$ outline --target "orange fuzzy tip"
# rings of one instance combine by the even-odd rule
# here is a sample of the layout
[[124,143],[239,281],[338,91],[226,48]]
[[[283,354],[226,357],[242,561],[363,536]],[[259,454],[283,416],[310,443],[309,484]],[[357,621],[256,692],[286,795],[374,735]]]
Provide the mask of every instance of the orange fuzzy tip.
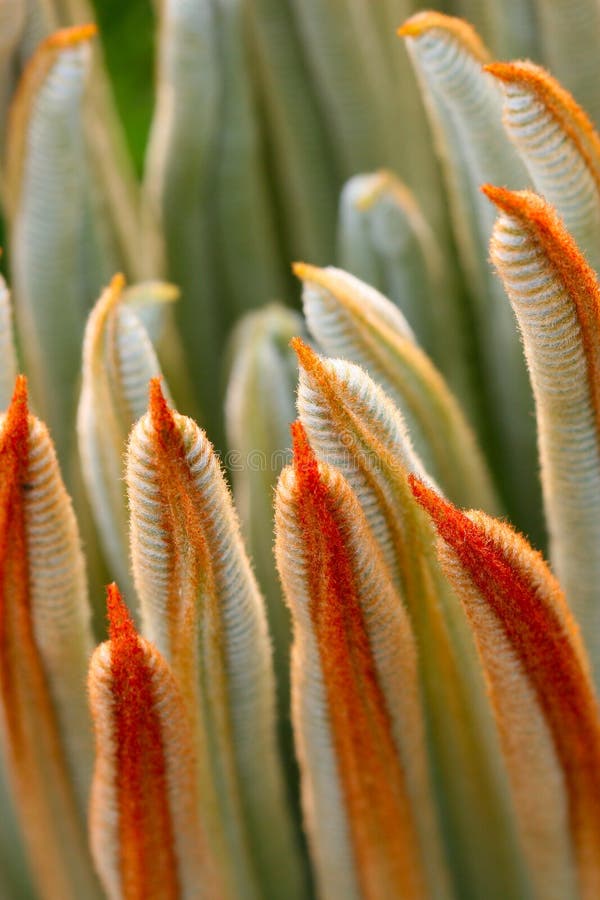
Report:
[[305,343],[300,337],[295,337],[290,340],[289,347],[295,352],[299,362],[307,371],[313,371],[319,363],[319,358],[309,345]]
[[294,467],[295,474],[301,485],[307,485],[310,481],[313,487],[319,482],[318,465],[316,457],[309,443],[304,427],[298,420],[291,424],[291,428],[293,443]]
[[170,430],[173,425],[173,416],[162,391],[161,380],[159,376],[151,379],[149,383],[149,409],[153,426],[156,430],[161,431]]
[[111,641],[124,641],[126,642],[137,641],[137,636],[134,625],[127,607],[115,582],[107,586],[107,612],[109,624],[109,637]]
[[94,22],[60,29],[54,32],[45,39],[45,46],[50,49],[61,49],[70,47],[90,40],[98,34],[98,27]]
[[28,389],[26,376],[22,375],[17,375],[12,398],[5,417],[3,432],[4,435],[12,435],[26,433],[28,425]]
[[489,53],[473,27],[462,19],[434,11],[423,11],[415,14],[405,21],[397,30],[398,36],[405,38],[416,38],[431,30],[438,29],[447,32],[463,44],[468,51],[483,62],[487,62],[489,58]]

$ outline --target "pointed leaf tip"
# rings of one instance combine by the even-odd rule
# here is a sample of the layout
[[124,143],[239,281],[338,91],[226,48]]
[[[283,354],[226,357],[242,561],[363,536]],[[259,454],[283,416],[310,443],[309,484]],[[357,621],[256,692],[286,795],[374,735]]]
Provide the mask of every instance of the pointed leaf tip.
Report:
[[59,29],[48,36],[46,43],[46,47],[60,49],[70,47],[94,38],[98,33],[98,26],[94,23],[88,23]]
[[468,22],[460,18],[447,15],[439,12],[426,10],[416,13],[404,22],[397,30],[397,36],[404,38],[417,38],[434,29],[440,29],[450,34],[459,41],[477,58],[486,63],[489,58],[489,53],[476,31]]
[[111,641],[130,643],[132,640],[136,640],[136,635],[135,628],[128,609],[119,590],[118,585],[114,582],[107,586],[107,612],[109,624],[109,637]]
[[300,488],[307,488],[313,491],[315,486],[319,479],[317,459],[307,437],[305,429],[301,422],[297,420],[290,425],[293,442],[293,463],[296,476]]
[[28,408],[28,388],[26,375],[18,375],[15,381],[15,386],[11,402],[8,408],[3,430],[6,437],[12,441],[14,441],[17,435],[25,440],[27,433],[29,409]]

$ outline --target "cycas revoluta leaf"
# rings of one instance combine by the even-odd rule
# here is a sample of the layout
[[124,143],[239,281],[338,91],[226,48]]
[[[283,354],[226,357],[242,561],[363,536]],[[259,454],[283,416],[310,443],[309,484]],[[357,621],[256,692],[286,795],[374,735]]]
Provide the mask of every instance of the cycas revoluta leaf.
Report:
[[155,240],[155,228],[159,229],[164,241],[166,271],[182,290],[182,302],[178,304],[177,315],[198,392],[202,414],[211,426],[218,415],[218,391],[214,390],[213,374],[219,363],[220,315],[211,255],[211,238],[207,220],[207,205],[215,152],[217,104],[219,95],[215,13],[210,2],[189,3],[185,0],[168,0],[160,7],[160,20],[157,99],[146,158],[144,185],[146,224],[151,242]]
[[505,94],[503,121],[508,133],[529,169],[536,190],[558,210],[569,232],[595,269],[600,271],[600,139],[587,115],[564,88],[543,69],[529,62],[493,63],[485,68],[500,82]]
[[340,200],[337,241],[339,265],[372,286],[380,290],[400,308],[423,344],[431,352],[435,330],[434,318],[441,312],[433,306],[435,288],[439,288],[442,273],[443,261],[434,237],[414,197],[407,187],[390,172],[380,171],[372,174],[354,176],[345,184]]
[[221,79],[220,115],[212,196],[215,208],[214,235],[217,243],[215,249],[221,280],[220,288],[226,298],[226,312],[230,320],[247,310],[284,296],[286,287],[275,219],[275,209],[270,192],[258,109],[247,29],[245,1],[241,0],[217,0],[218,41]]
[[520,325],[535,398],[544,503],[550,535],[550,555],[556,572],[580,623],[598,675],[600,663],[600,608],[598,604],[598,581],[600,577],[600,342],[600,289],[595,276],[550,205],[531,192],[514,192],[487,186],[484,191],[502,212],[494,231],[490,254],[503,282]]
[[73,511],[60,477],[52,444],[44,425],[28,415],[26,382],[22,376],[17,379],[14,396],[8,411],[0,420],[0,702],[2,742],[16,804],[33,871],[42,897],[93,898],[100,896],[87,848],[84,825],[92,759],[92,750],[85,687],[88,658],[92,645],[83,560]]
[[75,407],[75,388],[80,362],[80,345],[87,307],[93,302],[104,279],[109,277],[109,251],[97,229],[98,221],[91,206],[82,111],[84,84],[89,67],[90,41],[96,30],[91,24],[57,32],[45,40],[28,63],[13,103],[8,136],[6,177],[8,217],[11,229],[10,259],[17,324],[22,343],[25,362],[31,377],[33,399],[50,426],[63,467],[68,461],[71,436],[69,427]]
[[427,468],[456,502],[482,507],[492,512],[498,507],[487,469],[470,427],[440,374],[418,345],[401,312],[380,293],[342,270],[296,264],[294,271],[302,279],[304,311],[310,331],[328,355],[349,360],[365,368],[404,414],[417,451],[424,461]]
[[275,699],[271,657],[264,607],[243,547],[229,492],[210,443],[195,422],[168,409],[157,380],[151,384],[150,409],[132,431],[128,452],[127,481],[131,513],[132,563],[141,609],[143,632],[154,642],[172,666],[194,722],[200,796],[207,819],[207,831],[224,879],[229,878],[228,897],[303,896],[303,885],[295,843],[287,811],[275,737]]
[[108,587],[109,640],[96,649],[91,661],[88,682],[91,708],[96,734],[96,756],[90,812],[90,839],[94,860],[109,900],[132,900],[143,897],[152,900],[172,900],[223,896],[216,883],[198,814],[192,734],[185,704],[171,670],[156,648],[137,634],[115,584]]
[[[417,669],[416,648],[407,615],[394,590],[391,578],[357,501],[340,472],[326,465],[319,466],[300,423],[294,425],[294,466],[285,469],[278,485],[276,508],[276,553],[282,581],[294,622],[292,704],[297,750],[301,766],[303,803],[311,848],[322,897],[423,897],[426,893],[426,861],[433,870],[429,844],[436,843],[435,822],[422,814],[432,806]],[[431,889],[440,897],[440,872],[433,874]]]
[[529,475],[535,466],[535,436],[527,377],[513,317],[503,298],[501,286],[488,265],[487,250],[494,219],[477,189],[484,180],[521,187],[526,183],[526,173],[501,124],[501,93],[493,78],[482,70],[482,64],[489,62],[489,54],[471,27],[460,20],[429,11],[412,16],[398,32],[405,37],[421,83],[435,136],[448,190],[454,227],[471,302],[476,332],[478,364],[483,406],[482,412],[488,429],[488,450],[497,475],[502,472],[503,499],[517,519],[530,531],[540,527],[534,513],[539,507],[537,485]]
[[415,496],[432,517],[440,536],[440,557],[467,611],[487,673],[513,780],[533,876],[539,897],[578,896],[572,867],[571,850],[575,854],[581,896],[592,900],[600,891],[600,718],[586,654],[562,591],[542,559],[523,538],[506,525],[478,512],[465,514],[450,505],[415,478],[411,483]]
[[451,866],[458,895],[530,896],[528,878],[518,841],[507,780],[481,670],[470,631],[459,602],[439,570],[432,543],[432,529],[414,500],[406,478],[411,471],[425,477],[420,463],[413,450],[400,414],[378,386],[358,367],[341,360],[321,360],[301,342],[294,342],[300,359],[300,381],[298,400],[299,415],[318,457],[341,469],[356,495],[411,618],[417,643],[432,762]]
[[326,122],[319,115],[319,108],[309,76],[291,5],[277,0],[258,0],[248,6],[252,42],[256,55],[255,65],[258,69],[260,94],[267,115],[266,120],[267,139],[273,148],[279,200],[284,209],[283,226],[286,232],[287,255],[309,257],[323,263],[332,256],[338,180],[333,165],[333,156],[326,132]]
[[[78,442],[83,474],[99,533],[112,570],[118,572],[122,583],[130,584],[128,523],[124,483],[124,454],[131,425],[147,410],[147,381],[160,374],[160,367],[148,335],[140,321],[128,306],[123,292],[124,280],[122,275],[117,275],[103,293],[88,318],[83,346],[83,379],[77,419]],[[173,299],[177,292],[166,293],[166,300]]]
[[10,293],[4,279],[0,275],[0,410],[6,409],[11,398],[17,373],[17,361],[14,341]]
[[279,705],[287,720],[289,710],[288,673],[291,632],[288,612],[282,600],[280,584],[275,567],[272,532],[273,492],[280,471],[289,460],[290,426],[295,417],[295,391],[298,373],[296,359],[288,345],[291,338],[302,330],[303,325],[300,315],[283,307],[272,305],[242,318],[234,333],[230,349],[232,363],[226,399],[226,421],[229,452],[228,463],[233,479],[234,496],[249,554],[253,562],[259,584],[266,598],[268,616],[274,647],[275,670],[278,677]]

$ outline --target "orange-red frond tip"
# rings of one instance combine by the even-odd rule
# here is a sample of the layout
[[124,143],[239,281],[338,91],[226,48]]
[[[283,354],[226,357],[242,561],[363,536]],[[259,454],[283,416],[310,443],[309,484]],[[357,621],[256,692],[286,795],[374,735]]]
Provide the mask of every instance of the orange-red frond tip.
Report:
[[17,375],[13,395],[5,417],[0,445],[0,452],[9,446],[24,460],[26,444],[28,433],[28,397],[27,380],[24,375]]
[[300,421],[295,421],[291,426],[292,437],[293,441],[294,469],[298,483],[299,489],[313,488],[319,481],[318,465],[316,457],[307,437],[304,427]]
[[92,39],[98,34],[98,26],[94,23],[87,23],[60,29],[50,35],[47,39],[46,46],[50,48],[62,49],[70,47]]
[[318,357],[314,350],[299,337],[295,337],[291,339],[289,346],[296,353],[299,363],[308,371],[313,370],[318,362]]
[[495,61],[484,65],[483,70],[502,81],[509,82],[515,81],[522,77],[522,70],[519,65],[511,62],[501,62]]
[[114,582],[107,587],[107,612],[109,624],[109,636],[111,641],[137,641],[137,633],[128,609],[119,591],[117,584]]
[[150,379],[149,386],[149,410],[152,423],[155,430],[161,434],[172,431],[174,426],[173,414],[167,403],[162,389],[160,376]]
[[408,482],[414,497],[422,508],[428,513],[437,525],[454,513],[460,515],[458,511],[450,503],[446,501],[438,494],[412,473],[408,477]]

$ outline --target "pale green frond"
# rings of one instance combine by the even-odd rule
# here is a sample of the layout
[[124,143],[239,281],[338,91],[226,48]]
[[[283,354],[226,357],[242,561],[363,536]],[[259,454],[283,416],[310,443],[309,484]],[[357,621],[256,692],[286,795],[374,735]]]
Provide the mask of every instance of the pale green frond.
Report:
[[535,469],[535,430],[531,413],[532,401],[514,317],[504,301],[502,288],[487,261],[487,248],[494,218],[479,191],[479,185],[487,180],[520,188],[526,184],[526,171],[502,127],[500,89],[490,75],[482,71],[482,66],[489,61],[489,54],[472,28],[461,20],[430,11],[412,16],[399,31],[406,39],[426,101],[448,190],[453,224],[471,303],[477,342],[477,357],[489,453],[497,474],[502,473],[502,491],[510,512],[527,529],[539,529],[537,485],[529,473]]
[[337,240],[337,259],[341,267],[379,290],[393,300],[406,317],[423,345],[431,352],[434,327],[433,319],[441,312],[434,307],[434,289],[439,288],[443,267],[443,260],[435,239],[414,197],[402,182],[389,172],[381,171],[373,174],[353,176],[345,185],[340,199]]
[[286,296],[286,286],[275,209],[269,186],[266,149],[260,126],[260,118],[244,0],[216,0],[216,10],[218,27],[217,40],[220,68],[219,121],[211,195],[214,206],[214,253],[219,265],[220,285],[219,289],[220,303],[225,298],[226,321],[234,320],[240,313]]
[[[105,291],[88,317],[83,348],[82,384],[77,416],[77,437],[82,470],[91,506],[107,560],[123,584],[130,584],[128,522],[124,482],[124,454],[130,429],[147,409],[147,386],[150,379],[160,374],[160,367],[150,339],[140,320],[129,306],[122,276],[116,276]],[[165,300],[172,300],[172,293],[165,284]],[[154,300],[160,299],[160,291],[153,291]],[[129,296],[136,300],[135,286]]]
[[28,414],[25,379],[19,376],[9,410],[0,420],[0,607],[2,642],[0,657],[0,733],[16,806],[31,865],[41,897],[95,898],[100,896],[87,847],[85,824],[93,754],[85,682],[92,638],[83,560],[77,526],[69,497],[64,489],[52,443],[44,425]]
[[291,634],[289,615],[281,596],[281,588],[273,557],[272,519],[273,515],[273,493],[281,468],[290,462],[290,426],[295,418],[295,391],[298,373],[295,357],[288,345],[291,338],[303,331],[302,319],[296,312],[273,305],[247,315],[235,329],[230,347],[232,363],[227,390],[225,413],[228,447],[227,464],[232,476],[234,496],[249,554],[266,601],[270,630],[273,638],[275,669],[278,676],[280,708],[284,717],[288,717],[289,704],[288,675]]
[[203,420],[211,429],[219,414],[219,395],[213,384],[213,373],[218,366],[222,316],[212,253],[213,248],[208,218],[208,205],[214,171],[219,94],[219,67],[216,13],[211,1],[167,0],[161,6],[159,18],[157,97],[146,156],[143,192],[145,223],[149,241],[153,243],[157,229],[164,244],[164,269],[183,292],[176,315],[186,349]]
[[230,897],[303,897],[303,881],[276,748],[274,681],[264,605],[245,553],[231,499],[216,456],[205,435],[193,421],[168,409],[157,382],[152,382],[150,410],[133,429],[128,449],[127,480],[131,517],[132,560],[144,634],[155,643],[173,667],[194,723],[202,811],[220,870],[229,884]]
[[443,577],[436,561],[431,530],[417,507],[407,481],[408,473],[425,473],[412,448],[402,417],[384,393],[359,367],[342,360],[321,360],[303,344],[297,344],[300,360],[299,415],[318,457],[342,471],[357,497],[409,613],[420,653],[420,668],[428,728],[431,737],[430,750],[450,864],[459,896],[530,897],[529,880],[519,841],[507,776],[479,662],[468,625],[458,599]]
[[379,290],[393,301],[402,310],[423,346],[438,362],[461,396],[470,395],[469,374],[467,369],[464,312],[450,288],[447,268],[439,245],[414,196],[406,186],[390,172],[381,171],[373,174],[355,176],[346,183],[340,198],[337,239],[337,259],[340,266]]
[[0,275],[0,409],[5,409],[10,402],[18,369],[17,358],[15,348],[10,293],[4,278]]
[[391,72],[369,4],[359,0],[334,0],[328,3],[321,0],[292,0],[292,6],[304,44],[306,56],[329,133],[329,139],[334,149],[339,176],[347,178],[359,172],[382,166],[399,167],[398,156],[402,151],[400,105],[392,100],[393,86]]
[[600,347],[600,288],[595,276],[550,205],[531,192],[513,192],[489,187],[486,193],[501,211],[492,239],[491,256],[518,319],[535,398],[544,505],[549,528],[551,561],[581,625],[598,676],[600,672],[600,606],[597,599],[600,576],[600,374],[598,366]]
[[283,222],[286,238],[286,255],[305,257],[324,263],[332,257],[337,194],[337,180],[326,125],[321,116],[313,86],[310,80],[291,5],[280,0],[257,0],[248,6],[250,33],[256,56],[254,64],[257,68],[260,98],[266,113],[265,129],[268,141],[272,148],[278,198],[284,211]]
[[416,647],[408,617],[394,589],[390,575],[355,496],[339,471],[323,463],[318,468],[299,425],[295,424],[295,466],[285,468],[279,481],[276,503],[276,555],[285,593],[294,621],[294,644],[292,654],[292,710],[297,750],[301,768],[303,804],[312,857],[316,869],[320,897],[445,897],[448,890],[428,766]]
[[596,124],[600,127],[600,94],[597,89],[598,80],[600,76],[600,63],[597,50],[600,39],[600,8],[594,0],[578,0],[574,3],[569,0],[536,0],[536,18],[540,39],[543,60],[553,74],[575,97]]
[[110,274],[111,254],[91,204],[83,122],[84,89],[90,62],[90,38],[96,33],[93,25],[59,31],[44,41],[28,63],[13,103],[8,135],[7,168],[7,213],[11,231],[10,260],[16,323],[23,350],[24,362],[31,379],[33,400],[51,429],[65,471],[70,459],[76,386],[80,361],[80,347],[87,310]]
[[528,62],[494,63],[486,68],[500,82],[504,95],[503,123],[528,168],[536,190],[557,209],[567,229],[596,271],[600,271],[600,139],[587,115],[564,88],[542,68]]
[[427,468],[452,498],[461,505],[481,507],[491,511],[498,508],[498,501],[484,460],[473,433],[458,404],[438,371],[419,346],[401,312],[384,296],[344,271],[332,268],[322,269],[297,263],[294,269],[303,282],[303,304],[308,326],[315,339],[328,355],[346,359],[363,367],[402,411],[417,452]]

